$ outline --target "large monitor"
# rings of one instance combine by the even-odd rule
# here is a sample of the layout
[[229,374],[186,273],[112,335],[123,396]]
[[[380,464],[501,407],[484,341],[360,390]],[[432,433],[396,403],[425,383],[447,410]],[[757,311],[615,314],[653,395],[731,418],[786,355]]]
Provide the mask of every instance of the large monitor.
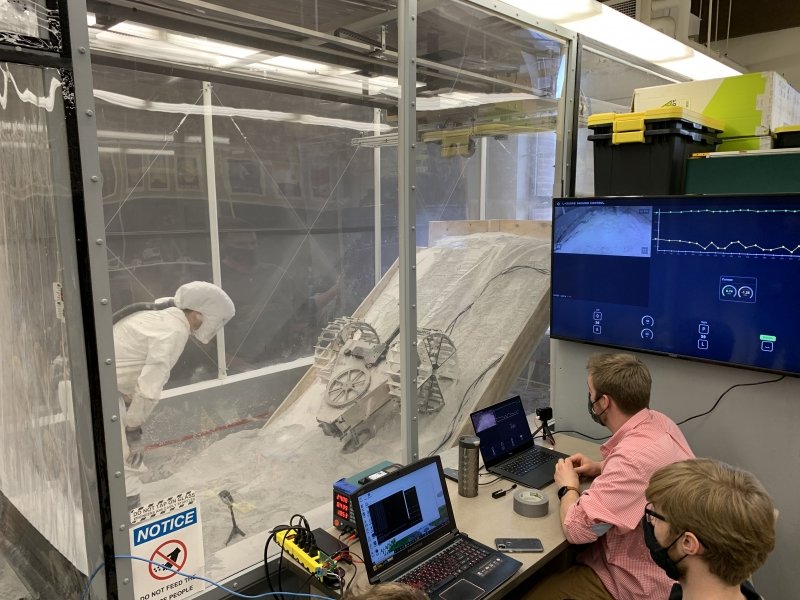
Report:
[[554,200],[553,216],[551,337],[627,349],[702,360],[792,375],[800,375],[800,194],[783,195],[755,195],[563,198]]

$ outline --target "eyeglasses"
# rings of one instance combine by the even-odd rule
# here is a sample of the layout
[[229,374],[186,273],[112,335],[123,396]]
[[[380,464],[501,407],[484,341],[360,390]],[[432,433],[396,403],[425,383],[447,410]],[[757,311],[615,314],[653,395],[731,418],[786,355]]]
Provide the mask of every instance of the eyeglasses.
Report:
[[656,512],[650,508],[652,505],[652,503],[648,503],[645,508],[644,511],[649,523],[652,525],[653,523],[653,519],[657,519],[666,523],[668,521],[666,517]]

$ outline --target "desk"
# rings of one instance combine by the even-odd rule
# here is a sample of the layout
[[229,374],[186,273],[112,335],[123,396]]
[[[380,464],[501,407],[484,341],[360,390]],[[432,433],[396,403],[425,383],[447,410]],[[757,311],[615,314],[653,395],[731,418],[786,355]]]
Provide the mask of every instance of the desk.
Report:
[[[478,497],[466,498],[459,495],[456,483],[448,480],[448,487],[456,521],[461,531],[490,547],[494,547],[494,538],[499,537],[536,537],[541,539],[544,547],[544,553],[513,553],[512,557],[524,563],[513,577],[492,594],[491,598],[501,598],[504,592],[517,587],[570,546],[565,538],[561,527],[556,485],[552,483],[543,490],[549,497],[549,510],[547,516],[538,518],[523,517],[513,510],[513,491],[498,499],[492,498],[490,493],[498,489],[507,489],[511,484],[503,479],[491,485],[480,485]],[[557,433],[555,449],[569,455],[580,452],[595,460],[601,460],[599,444]]]
[[[543,490],[549,497],[549,510],[547,516],[539,518],[524,517],[513,511],[513,492],[499,499],[492,498],[491,493],[498,489],[507,489],[511,484],[506,480],[499,480],[493,484],[480,486],[478,496],[471,498],[459,496],[456,482],[446,480],[457,525],[461,531],[492,548],[496,537],[539,537],[544,545],[544,553],[513,553],[513,557],[522,562],[522,566],[512,578],[494,592],[489,598],[500,599],[505,593],[521,584],[570,546],[562,532],[559,513],[559,504],[555,483],[551,484]],[[580,452],[595,460],[601,460],[599,444],[557,433],[555,449],[569,455]],[[364,591],[369,585],[362,567],[358,572],[352,588]],[[457,453],[448,451],[443,456],[443,467],[453,467],[452,460],[457,461]],[[361,546],[357,543],[350,548],[355,554],[362,555]],[[317,591],[332,596],[331,590],[314,587]],[[491,481],[493,476],[481,476],[481,480]],[[348,579],[352,573],[352,567],[346,567]]]

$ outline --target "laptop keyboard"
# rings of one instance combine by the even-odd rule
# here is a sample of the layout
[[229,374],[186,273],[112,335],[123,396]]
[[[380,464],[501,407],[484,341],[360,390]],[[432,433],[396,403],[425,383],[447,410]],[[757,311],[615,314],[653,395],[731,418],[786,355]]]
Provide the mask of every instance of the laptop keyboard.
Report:
[[503,465],[503,469],[517,476],[523,476],[537,467],[551,460],[551,455],[545,452],[537,450],[526,452],[515,459]]
[[452,544],[423,564],[401,577],[397,581],[422,589],[429,594],[453,580],[465,571],[487,556],[490,552],[484,548],[474,546],[461,537]]

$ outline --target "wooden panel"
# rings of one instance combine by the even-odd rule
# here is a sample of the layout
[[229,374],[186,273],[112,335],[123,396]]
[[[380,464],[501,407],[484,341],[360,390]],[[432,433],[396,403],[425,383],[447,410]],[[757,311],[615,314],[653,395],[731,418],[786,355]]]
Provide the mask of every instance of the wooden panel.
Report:
[[437,241],[446,236],[458,236],[489,232],[488,225],[490,221],[482,220],[462,220],[460,221],[433,221],[429,222],[429,234],[428,245],[433,246]]
[[529,220],[489,220],[489,231],[507,233],[532,237],[549,241],[551,238],[551,221]]
[[493,220],[431,221],[429,225],[429,246],[433,246],[437,241],[446,236],[460,236],[486,232],[500,232],[533,237],[538,239],[551,240],[551,221],[491,219]]

